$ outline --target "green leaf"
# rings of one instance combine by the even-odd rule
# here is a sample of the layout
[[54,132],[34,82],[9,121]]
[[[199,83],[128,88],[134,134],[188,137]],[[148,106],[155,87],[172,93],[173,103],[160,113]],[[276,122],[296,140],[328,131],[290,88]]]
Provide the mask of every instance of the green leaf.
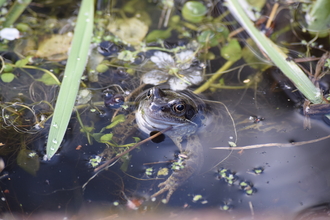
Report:
[[19,60],[15,63],[15,65],[17,68],[21,68],[27,65],[29,62],[31,58],[31,56],[28,56],[23,59]]
[[226,45],[221,48],[221,56],[226,59],[234,62],[240,59],[242,55],[241,52],[241,47],[239,43],[236,39],[231,39]]
[[325,37],[329,35],[330,27],[329,29],[330,15],[330,1],[328,0],[315,0],[317,1],[312,1],[313,3],[312,9],[309,11],[305,17],[308,25],[307,30],[312,33],[316,34],[317,33],[319,37]]
[[124,122],[126,119],[125,115],[121,114],[118,115],[113,119],[111,124],[107,126],[106,125],[106,129],[110,129],[114,127],[118,124]]
[[105,134],[103,133],[93,133],[92,136],[97,142],[102,143],[101,141],[101,137]]
[[37,171],[39,170],[40,161],[38,156],[34,151],[25,149],[21,149],[18,154],[17,159],[17,164],[24,170],[32,175],[34,175],[35,176]]
[[242,50],[242,57],[248,65],[252,68],[257,69],[263,71],[267,69],[272,66],[271,63],[266,63],[266,62],[262,60],[263,56],[259,51],[260,51],[257,46],[250,37],[249,39],[246,40],[246,41],[249,46],[245,46]]
[[40,79],[38,79],[36,80],[44,83],[44,84],[49,86],[50,85],[59,85],[58,82],[58,80],[57,79],[53,79],[55,78],[51,75],[47,73],[44,73]]
[[146,37],[146,41],[147,43],[152,42],[154,42],[160,39],[163,40],[169,38],[171,35],[171,29],[166,29],[168,30],[154,30],[149,33]]
[[196,1],[190,1],[185,3],[182,9],[182,16],[183,16],[185,20],[195,23],[197,23],[201,22],[207,12],[207,8],[205,7],[203,3]]
[[218,43],[217,39],[215,38],[215,34],[214,32],[210,30],[208,30],[201,32],[200,35],[198,35],[197,39],[199,43],[206,45],[208,45],[212,47],[217,45]]
[[9,83],[14,80],[15,76],[13,73],[2,73],[0,76],[2,81],[6,83]]
[[242,26],[246,30],[250,36],[267,55],[280,70],[294,83],[298,90],[304,94],[306,98],[313,103],[316,104],[324,103],[322,92],[315,86],[297,64],[293,61],[288,61],[287,56],[280,48],[256,28],[254,23],[249,19],[244,10],[242,6],[238,0],[231,0],[227,2],[227,6],[230,11]]
[[123,172],[127,172],[128,167],[130,163],[130,159],[131,157],[130,155],[126,155],[122,157],[121,156],[121,161],[123,162],[120,168]]
[[67,129],[74,105],[80,84],[80,80],[86,66],[91,39],[93,31],[94,7],[94,1],[88,0],[83,0],[80,8],[72,42],[72,44],[68,60],[65,70],[63,79],[56,104],[52,120],[48,139],[47,143],[46,152],[48,159],[51,159],[58,149],[63,139],[65,133]]
[[9,73],[13,71],[14,70],[13,66],[6,64],[4,67],[3,72],[5,73]]
[[102,143],[106,143],[112,140],[113,134],[114,133],[108,133],[110,134],[105,134],[100,137],[100,142]]

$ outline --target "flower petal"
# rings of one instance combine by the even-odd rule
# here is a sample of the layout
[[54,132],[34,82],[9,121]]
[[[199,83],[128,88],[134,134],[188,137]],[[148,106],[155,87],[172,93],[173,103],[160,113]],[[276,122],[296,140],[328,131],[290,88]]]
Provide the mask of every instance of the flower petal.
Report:
[[159,70],[153,70],[148,72],[143,75],[142,74],[141,81],[142,79],[143,83],[148,84],[157,85],[167,81],[168,79],[168,75],[165,73]]
[[191,68],[181,71],[180,74],[184,75],[184,79],[189,82],[196,85],[200,83],[204,80],[204,76],[203,71],[202,69],[198,67],[193,67],[195,68]]
[[178,68],[183,69],[188,69],[191,65],[192,62],[195,58],[194,52],[191,50],[187,50],[176,54],[175,57],[176,57],[176,61]]
[[153,62],[160,68],[166,68],[170,67],[175,66],[175,64],[174,60],[172,56],[168,54],[163,52],[158,51],[154,53],[154,55],[149,59]]
[[175,77],[171,77],[168,82],[170,86],[171,89],[174,90],[183,90],[187,88],[188,86],[188,84],[187,84],[182,80],[179,78]]

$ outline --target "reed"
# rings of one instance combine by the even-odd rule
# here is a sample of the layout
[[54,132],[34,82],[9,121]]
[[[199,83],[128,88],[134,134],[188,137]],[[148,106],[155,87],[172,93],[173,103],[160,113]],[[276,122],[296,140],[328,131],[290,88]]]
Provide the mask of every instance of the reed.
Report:
[[94,1],[90,0],[83,0],[79,12],[72,42],[71,48],[60,89],[52,119],[46,150],[47,159],[51,159],[58,149],[62,141],[70,120],[74,106],[80,83],[80,80],[86,66],[91,39],[93,31],[94,9]]

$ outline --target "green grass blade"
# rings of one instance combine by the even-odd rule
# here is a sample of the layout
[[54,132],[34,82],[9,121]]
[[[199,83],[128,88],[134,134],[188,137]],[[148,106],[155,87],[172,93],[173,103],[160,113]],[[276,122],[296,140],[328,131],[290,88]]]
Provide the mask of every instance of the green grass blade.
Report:
[[78,17],[68,61],[65,69],[64,76],[59,93],[52,120],[47,144],[46,151],[47,158],[50,159],[56,152],[60,146],[67,128],[71,116],[78,91],[81,77],[84,71],[87,61],[89,48],[93,30],[94,8],[94,1],[90,0],[83,0],[81,6]]
[[5,20],[2,26],[4,27],[8,27],[12,25],[23,12],[26,8],[31,2],[33,0],[17,0],[12,6],[7,14],[5,18]]
[[287,55],[274,43],[263,34],[257,29],[255,27],[251,20],[247,16],[238,0],[227,0],[227,5],[231,12],[239,22],[249,34],[250,36],[256,43],[268,56],[279,69],[292,81],[300,92],[302,92],[305,97],[313,103],[316,104],[323,103],[322,94],[319,88],[315,87],[314,85],[300,68],[292,61],[287,61]]

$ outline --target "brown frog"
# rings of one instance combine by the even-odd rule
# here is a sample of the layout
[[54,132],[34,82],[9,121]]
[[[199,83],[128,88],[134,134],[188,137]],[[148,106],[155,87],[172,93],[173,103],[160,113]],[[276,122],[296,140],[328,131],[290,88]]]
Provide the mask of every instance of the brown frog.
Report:
[[[167,89],[161,89],[158,87],[154,87],[145,92],[138,98],[139,106],[136,115],[136,121],[140,130],[148,135],[156,131],[160,131],[169,127],[172,128],[164,133],[171,138],[180,151],[180,154],[184,161],[182,169],[174,170],[170,177],[165,181],[159,184],[160,190],[150,197],[155,197],[163,193],[167,192],[166,201],[168,202],[171,196],[178,187],[186,181],[189,177],[200,169],[203,164],[204,155],[202,150],[207,147],[228,145],[228,141],[233,141],[235,135],[233,127],[233,123],[224,105],[204,100],[195,94],[188,90],[180,91],[174,91]],[[222,139],[223,143],[218,142]]]

